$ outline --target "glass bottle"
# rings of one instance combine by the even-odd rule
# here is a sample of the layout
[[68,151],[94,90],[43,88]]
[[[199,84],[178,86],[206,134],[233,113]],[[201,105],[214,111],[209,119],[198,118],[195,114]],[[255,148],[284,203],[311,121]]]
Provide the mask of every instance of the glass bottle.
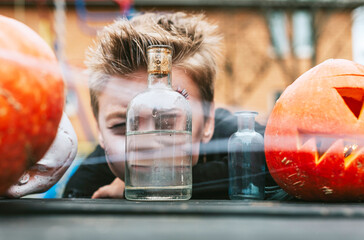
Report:
[[190,105],[185,97],[172,89],[171,84],[172,54],[172,47],[163,45],[152,45],[147,48],[148,62],[148,88],[143,92],[139,94],[129,103],[127,112],[126,153],[125,178],[125,197],[129,200],[163,201],[164,200],[186,200],[190,199],[192,192],[192,114]]
[[231,200],[254,199],[264,199],[265,173],[264,142],[262,135],[255,131],[255,116],[259,113],[248,111],[236,112],[238,127],[238,131],[229,138],[228,145],[229,173],[229,196]]

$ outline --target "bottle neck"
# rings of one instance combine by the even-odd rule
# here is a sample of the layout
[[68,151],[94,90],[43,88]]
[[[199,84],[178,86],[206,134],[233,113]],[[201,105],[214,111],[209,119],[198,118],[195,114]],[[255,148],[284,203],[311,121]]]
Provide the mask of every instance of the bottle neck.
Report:
[[171,47],[163,45],[153,45],[148,48],[148,88],[171,88],[171,80],[172,58],[172,51]]
[[148,75],[148,88],[167,88],[171,89],[172,88],[171,83],[171,75],[170,73],[166,74],[162,74],[150,73]]
[[238,130],[239,132],[246,131],[255,131],[255,116],[249,115],[239,115],[237,120],[238,122]]

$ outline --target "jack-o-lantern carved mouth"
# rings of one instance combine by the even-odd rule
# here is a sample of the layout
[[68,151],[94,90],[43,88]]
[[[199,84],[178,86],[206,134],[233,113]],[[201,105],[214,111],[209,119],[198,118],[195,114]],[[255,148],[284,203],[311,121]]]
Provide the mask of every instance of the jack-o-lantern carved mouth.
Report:
[[363,112],[364,94],[364,89],[360,88],[335,88],[342,98],[347,106],[355,116],[358,120],[359,119],[362,112]]
[[298,144],[298,148],[302,150],[309,146],[311,146],[307,149],[314,151],[315,157],[315,161],[316,165],[320,164],[331,152],[338,156],[341,156],[345,163],[345,167],[347,167],[357,158],[360,153],[364,151],[364,139],[356,138],[352,136],[336,135],[325,134],[319,133],[311,133],[300,130],[298,130],[298,137],[299,135]]

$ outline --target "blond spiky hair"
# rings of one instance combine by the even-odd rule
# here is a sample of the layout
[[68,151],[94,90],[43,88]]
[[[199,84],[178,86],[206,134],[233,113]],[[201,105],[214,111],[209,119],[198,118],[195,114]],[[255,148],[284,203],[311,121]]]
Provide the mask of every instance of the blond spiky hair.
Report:
[[98,120],[98,96],[111,76],[126,76],[140,69],[146,69],[147,65],[147,58],[146,53],[148,45],[170,45],[173,49],[173,66],[182,68],[189,75],[199,88],[200,94],[204,104],[204,108],[205,116],[208,116],[210,105],[214,97],[214,84],[217,66],[216,60],[219,53],[221,38],[217,31],[217,26],[207,22],[203,14],[197,14],[197,15],[179,12],[175,13],[147,13],[134,17],[129,21],[125,19],[119,19],[112,24],[104,28],[98,35],[95,47],[88,50],[86,63],[90,77],[90,87],[91,103],[94,115]]

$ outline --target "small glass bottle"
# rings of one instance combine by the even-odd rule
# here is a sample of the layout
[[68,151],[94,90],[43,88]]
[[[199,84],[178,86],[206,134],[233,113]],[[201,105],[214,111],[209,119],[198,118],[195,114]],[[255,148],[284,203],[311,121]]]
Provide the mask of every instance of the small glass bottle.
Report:
[[232,200],[255,199],[264,199],[265,173],[264,142],[262,135],[255,131],[255,116],[259,113],[248,111],[236,112],[238,127],[238,131],[229,138],[228,147],[229,171],[229,196]]
[[166,200],[187,200],[191,198],[192,190],[192,114],[190,105],[185,97],[172,89],[171,84],[172,54],[172,47],[163,45],[152,45],[147,48],[148,60],[148,86],[147,90],[139,94],[129,103],[127,113],[126,152],[125,175],[125,195],[126,199],[131,200],[161,201]]

